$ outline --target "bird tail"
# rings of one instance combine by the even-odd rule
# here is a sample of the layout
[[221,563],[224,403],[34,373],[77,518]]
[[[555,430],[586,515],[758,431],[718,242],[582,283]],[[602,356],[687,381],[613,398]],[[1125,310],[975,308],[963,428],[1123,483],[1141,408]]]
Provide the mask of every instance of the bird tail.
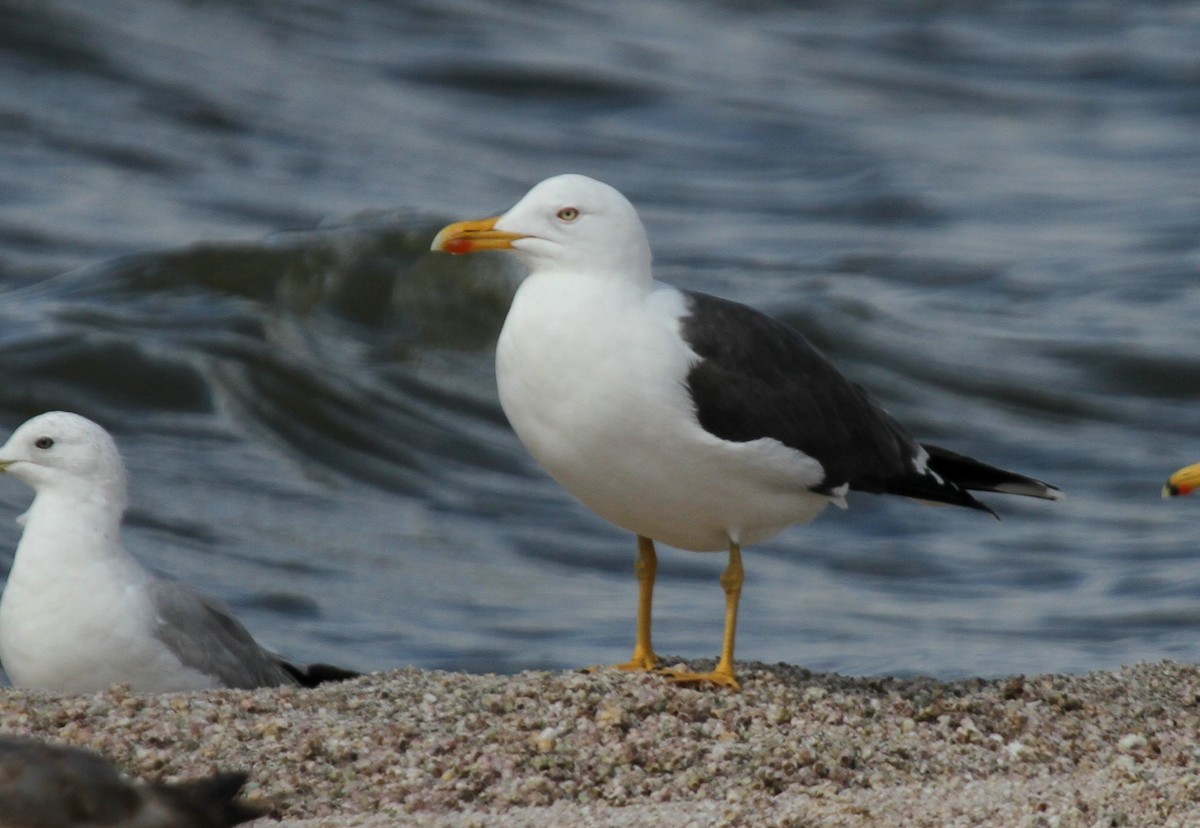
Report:
[[923,445],[926,455],[925,473],[900,476],[887,479],[878,491],[909,497],[919,501],[935,505],[954,505],[986,512],[999,517],[991,507],[974,497],[970,492],[977,491],[1020,495],[1055,500],[1063,497],[1058,488],[1038,480],[989,465],[974,459],[934,445]]
[[1064,496],[1057,487],[1039,480],[1002,469],[940,447],[927,444],[923,446],[928,453],[927,467],[945,480],[967,490],[1019,495],[1052,500],[1061,500]]

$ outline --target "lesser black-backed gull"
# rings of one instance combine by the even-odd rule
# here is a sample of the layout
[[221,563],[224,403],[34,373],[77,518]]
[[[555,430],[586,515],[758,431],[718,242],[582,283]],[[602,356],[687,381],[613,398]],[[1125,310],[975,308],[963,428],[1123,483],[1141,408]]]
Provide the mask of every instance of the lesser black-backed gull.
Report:
[[657,669],[659,661],[651,645],[651,603],[657,563],[654,541],[696,551],[728,550],[729,561],[721,580],[726,596],[725,632],[719,661],[712,673],[670,672],[677,682],[710,682],[735,688],[734,639],[743,577],[741,546],[763,541],[791,525],[811,521],[830,503],[844,507],[849,490],[885,493],[991,511],[971,495],[972,490],[1057,499],[1057,488],[914,439],[862,388],[846,379],[795,330],[746,306],[705,294],[681,290],[653,280],[649,241],[633,205],[613,187],[574,173],[542,181],[501,217],[452,224],[438,233],[432,249],[458,254],[511,249],[530,270],[514,297],[498,342],[496,361],[500,402],[519,439],[552,476],[600,516],[638,535],[639,610],[635,650],[625,669]]

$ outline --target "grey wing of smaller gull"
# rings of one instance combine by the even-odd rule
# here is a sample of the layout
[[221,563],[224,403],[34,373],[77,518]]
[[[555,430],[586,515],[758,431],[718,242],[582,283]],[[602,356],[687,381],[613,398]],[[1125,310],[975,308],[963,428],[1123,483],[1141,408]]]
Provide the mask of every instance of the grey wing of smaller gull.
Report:
[[262,648],[223,602],[198,591],[186,584],[158,579],[153,588],[153,596],[158,616],[158,624],[154,636],[168,646],[184,665],[214,677],[226,687],[247,689],[266,686],[297,685],[298,681],[286,668],[281,658]]
[[233,771],[187,782],[142,784],[124,779],[113,764],[89,750],[51,744],[24,737],[0,736],[0,826],[21,826],[25,828],[74,828],[81,825],[106,826],[113,828],[227,828],[261,816],[261,810],[237,798],[247,775]]

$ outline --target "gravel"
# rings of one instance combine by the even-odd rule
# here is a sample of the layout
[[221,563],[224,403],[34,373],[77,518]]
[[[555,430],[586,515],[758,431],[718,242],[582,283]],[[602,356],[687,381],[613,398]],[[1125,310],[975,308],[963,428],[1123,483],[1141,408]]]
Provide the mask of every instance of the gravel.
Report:
[[10,689],[0,694],[0,730],[93,748],[134,776],[176,781],[226,770],[248,770],[247,798],[272,807],[272,817],[288,828],[342,828],[346,826],[711,826],[1173,826],[1200,825],[1200,667],[1166,662],[1080,676],[1058,675],[944,682],[928,678],[851,678],[784,665],[740,664],[743,693],[676,687],[653,675],[617,672],[529,672],[510,676],[398,670],[310,690],[290,688],[138,696],[119,686],[93,695],[69,696]]

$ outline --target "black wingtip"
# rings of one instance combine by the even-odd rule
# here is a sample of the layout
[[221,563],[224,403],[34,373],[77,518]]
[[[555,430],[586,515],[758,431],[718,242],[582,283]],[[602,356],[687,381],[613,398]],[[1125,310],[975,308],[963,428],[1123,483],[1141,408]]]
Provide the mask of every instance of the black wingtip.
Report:
[[948,484],[943,481],[921,493],[911,487],[904,490],[890,488],[888,493],[899,494],[935,505],[950,505],[964,507],[983,512],[998,520],[1001,516],[987,504],[977,499],[966,489],[953,484]]
[[998,468],[940,447],[926,444],[922,446],[927,454],[924,470],[886,479],[875,488],[859,487],[869,491],[880,491],[934,504],[954,505],[988,513],[996,519],[1000,519],[999,513],[975,497],[971,492],[982,492],[1019,495],[1054,500],[1064,497],[1057,487],[1029,477]]
[[1050,500],[1063,499],[1064,495],[1058,487],[1040,480],[996,467],[967,456],[933,445],[923,444],[928,456],[927,465],[930,470],[952,484],[967,490],[1017,495]]
[[337,682],[349,680],[360,677],[362,673],[323,663],[315,663],[303,667],[286,662],[281,662],[281,666],[295,679],[300,686],[307,688],[313,688],[327,682]]

